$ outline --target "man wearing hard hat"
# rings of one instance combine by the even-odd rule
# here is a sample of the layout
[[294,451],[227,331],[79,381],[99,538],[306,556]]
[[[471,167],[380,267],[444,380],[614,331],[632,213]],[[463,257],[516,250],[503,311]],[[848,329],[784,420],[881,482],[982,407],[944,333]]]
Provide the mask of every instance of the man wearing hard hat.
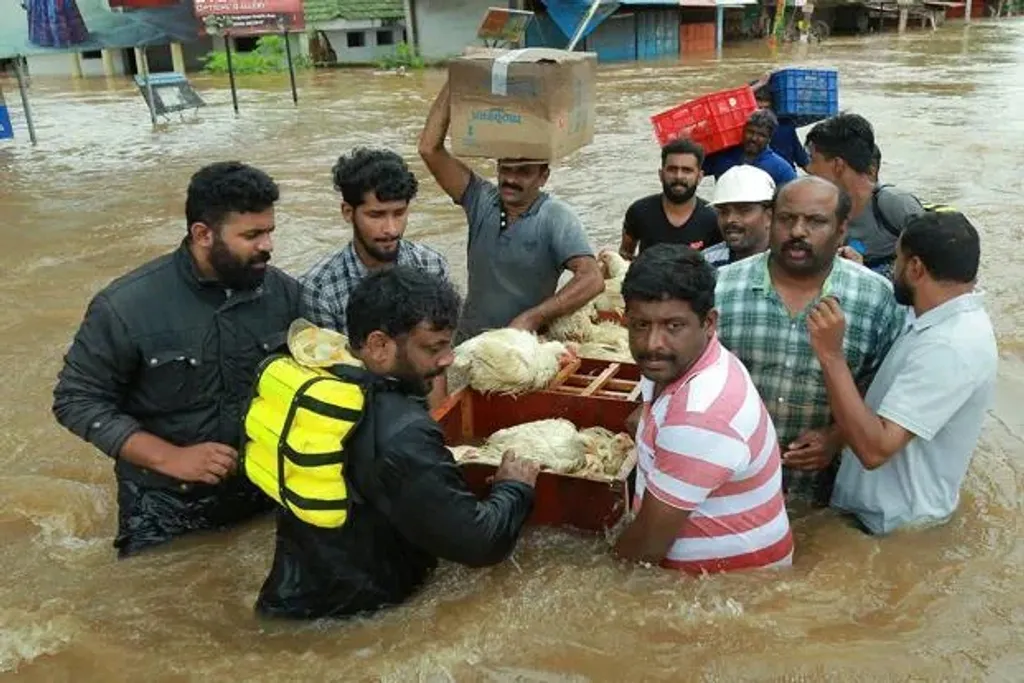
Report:
[[724,241],[701,251],[704,257],[710,265],[717,268],[766,251],[769,245],[769,233],[772,217],[772,207],[775,191],[775,182],[768,173],[754,166],[744,164],[732,167],[721,176],[715,186],[712,204],[717,212],[718,225]]

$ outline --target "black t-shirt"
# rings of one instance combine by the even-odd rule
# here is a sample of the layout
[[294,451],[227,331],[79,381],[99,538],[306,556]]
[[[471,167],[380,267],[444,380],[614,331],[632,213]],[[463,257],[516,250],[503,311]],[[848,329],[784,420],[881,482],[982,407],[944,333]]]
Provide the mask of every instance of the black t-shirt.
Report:
[[697,197],[695,209],[685,224],[677,227],[671,223],[665,213],[662,203],[662,194],[658,193],[635,201],[626,212],[624,223],[624,232],[639,243],[639,253],[658,243],[685,244],[698,251],[723,241],[718,225],[716,212],[703,200]]

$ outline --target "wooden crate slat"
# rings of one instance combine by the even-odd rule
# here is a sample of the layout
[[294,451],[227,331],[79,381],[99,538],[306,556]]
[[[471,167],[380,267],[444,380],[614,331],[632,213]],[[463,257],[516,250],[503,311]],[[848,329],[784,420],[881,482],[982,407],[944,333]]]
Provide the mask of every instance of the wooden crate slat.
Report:
[[602,388],[617,372],[620,366],[617,362],[610,365],[589,384],[580,394],[584,396],[589,396],[594,394],[597,390]]

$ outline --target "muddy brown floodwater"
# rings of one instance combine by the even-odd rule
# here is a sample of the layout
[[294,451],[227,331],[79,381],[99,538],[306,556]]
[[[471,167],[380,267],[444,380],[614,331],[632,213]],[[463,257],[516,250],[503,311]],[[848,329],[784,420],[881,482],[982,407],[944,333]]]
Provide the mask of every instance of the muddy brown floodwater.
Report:
[[202,163],[237,157],[269,170],[282,183],[275,262],[296,273],[348,239],[330,185],[330,163],[354,144],[390,145],[411,159],[423,182],[408,234],[443,250],[464,280],[464,220],[415,159],[416,135],[444,75],[437,70],[400,77],[360,71],[329,71],[300,75],[300,107],[292,107],[285,78],[241,79],[241,116],[234,118],[225,81],[200,77],[194,80],[209,104],[196,122],[176,122],[152,132],[143,102],[128,81],[35,81],[32,91],[41,144],[0,143],[0,340],[0,544],[0,677],[31,681],[490,681],[670,680],[675,681],[1020,681],[1024,675],[1024,443],[1024,387],[1021,241],[1024,211],[1024,22],[945,27],[940,33],[841,40],[771,52],[761,45],[728,50],[723,61],[601,67],[596,142],[553,170],[551,188],[578,208],[596,245],[615,241],[625,208],[634,198],[657,190],[657,153],[647,116],[695,94],[745,81],[777,64],[829,65],[841,68],[841,104],[873,120],[884,154],[882,178],[965,210],[983,230],[983,283],[1003,354],[998,395],[967,480],[959,514],[944,528],[878,540],[859,534],[827,511],[796,520],[796,565],[789,573],[688,579],[661,570],[625,569],[610,560],[604,540],[565,532],[531,529],[509,563],[475,572],[447,564],[411,603],[369,620],[346,624],[262,625],[253,617],[252,604],[271,561],[273,527],[269,519],[227,534],[184,540],[160,552],[117,563],[111,546],[116,514],[111,462],[55,425],[49,410],[54,375],[89,297],[114,276],[173,247],[184,233],[183,202],[188,176]]

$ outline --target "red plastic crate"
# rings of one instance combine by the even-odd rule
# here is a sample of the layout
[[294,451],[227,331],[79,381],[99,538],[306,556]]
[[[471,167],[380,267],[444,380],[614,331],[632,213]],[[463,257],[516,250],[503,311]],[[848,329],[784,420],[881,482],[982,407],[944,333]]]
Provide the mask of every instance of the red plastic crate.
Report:
[[740,88],[721,91],[697,98],[651,117],[657,139],[662,146],[675,139],[688,137],[702,146],[706,155],[742,144],[743,129],[749,116],[758,108],[752,89],[748,85]]

